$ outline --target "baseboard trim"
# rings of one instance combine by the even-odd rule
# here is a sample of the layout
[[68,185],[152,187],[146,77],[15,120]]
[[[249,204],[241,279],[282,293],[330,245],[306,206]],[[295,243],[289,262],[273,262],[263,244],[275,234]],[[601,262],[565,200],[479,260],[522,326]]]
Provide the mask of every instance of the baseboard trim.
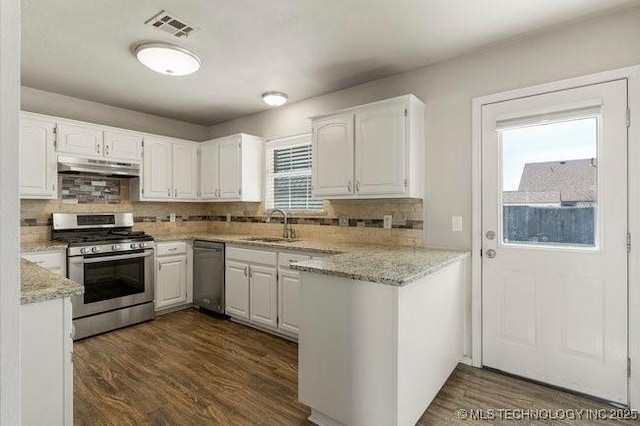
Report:
[[321,426],[347,426],[342,423],[316,410],[312,409],[311,414],[307,419],[316,425]]

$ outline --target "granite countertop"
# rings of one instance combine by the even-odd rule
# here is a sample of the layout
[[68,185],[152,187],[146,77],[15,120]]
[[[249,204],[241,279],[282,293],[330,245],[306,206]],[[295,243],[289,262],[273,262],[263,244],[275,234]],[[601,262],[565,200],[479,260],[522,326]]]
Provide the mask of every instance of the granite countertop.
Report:
[[419,247],[337,243],[309,240],[299,240],[292,242],[263,242],[245,240],[251,235],[229,235],[196,234],[192,235],[158,235],[153,237],[158,242],[185,240],[204,240],[260,248],[268,248],[293,250],[329,254],[321,258],[296,263],[291,267],[297,270],[384,284],[399,286],[408,284],[469,256],[470,252]]
[[33,263],[25,259],[21,259],[21,305],[40,302],[59,298],[82,294],[84,291],[84,287],[77,283]]
[[25,242],[21,243],[21,250],[23,253],[26,252],[49,251],[54,250],[66,250],[69,244],[59,241],[37,241],[35,242]]

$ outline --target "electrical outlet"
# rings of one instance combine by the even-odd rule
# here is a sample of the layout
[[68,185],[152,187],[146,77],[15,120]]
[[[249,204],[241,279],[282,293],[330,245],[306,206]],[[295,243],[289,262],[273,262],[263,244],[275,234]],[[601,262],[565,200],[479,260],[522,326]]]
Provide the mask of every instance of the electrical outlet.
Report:
[[451,227],[453,232],[462,232],[462,216],[452,216],[451,221]]
[[231,213],[227,213],[226,216],[226,222],[230,223],[231,221]]
[[344,215],[339,215],[339,226],[346,227],[350,226],[349,225],[349,220],[348,216]]
[[176,222],[176,215],[175,213],[171,213],[169,216],[169,221],[172,223]]
[[384,229],[391,229],[392,227],[392,220],[393,216],[391,215],[384,215],[383,218],[383,225]]

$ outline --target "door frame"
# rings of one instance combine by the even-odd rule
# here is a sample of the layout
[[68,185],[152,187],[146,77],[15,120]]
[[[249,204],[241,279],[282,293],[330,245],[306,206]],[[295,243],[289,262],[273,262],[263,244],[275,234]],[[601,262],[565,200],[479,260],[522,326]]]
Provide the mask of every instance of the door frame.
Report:
[[640,65],[639,65],[517,89],[474,98],[472,100],[472,258],[471,283],[471,365],[478,367],[482,366],[482,260],[480,255],[482,246],[482,106],[489,104],[585,86],[609,82],[615,80],[626,79],[628,83],[627,95],[630,125],[628,129],[627,145],[628,149],[628,231],[631,236],[631,249],[628,260],[628,354],[631,364],[631,374],[628,382],[629,404],[634,409],[640,408]]

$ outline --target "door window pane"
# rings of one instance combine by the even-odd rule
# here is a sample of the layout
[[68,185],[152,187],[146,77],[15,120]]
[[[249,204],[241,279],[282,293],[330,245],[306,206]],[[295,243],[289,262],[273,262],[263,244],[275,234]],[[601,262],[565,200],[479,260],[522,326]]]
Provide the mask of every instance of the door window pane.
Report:
[[547,245],[564,245],[586,247],[595,247],[597,243],[597,172],[598,166],[597,151],[598,117],[580,119],[501,130],[502,154],[502,180],[503,242],[510,244]]

